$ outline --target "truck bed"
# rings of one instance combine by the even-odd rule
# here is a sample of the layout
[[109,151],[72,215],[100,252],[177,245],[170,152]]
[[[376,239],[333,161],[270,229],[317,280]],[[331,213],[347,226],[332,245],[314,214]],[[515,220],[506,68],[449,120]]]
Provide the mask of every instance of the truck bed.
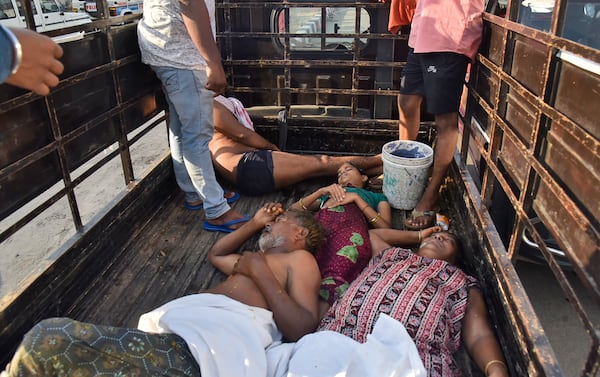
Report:
[[[170,300],[184,295],[196,293],[221,281],[225,277],[207,261],[207,253],[210,248],[223,233],[206,231],[201,227],[205,217],[203,211],[190,211],[183,207],[184,196],[175,187],[173,193],[160,204],[150,219],[136,236],[120,253],[98,278],[92,281],[89,288],[70,310],[69,315],[81,320],[121,326],[136,326],[139,315],[151,310]],[[307,194],[327,181],[311,181],[291,189],[257,197],[243,196],[231,206],[239,212],[251,216],[266,202],[282,202],[286,208],[301,196]],[[250,250],[255,250],[254,246],[258,238],[254,237],[244,245]]]
[[[82,321],[119,326],[136,326],[139,316],[175,298],[200,291],[221,281],[225,276],[214,269],[206,257],[208,250],[222,234],[202,230],[203,212],[186,210],[182,204],[184,199],[174,180],[169,155],[155,165],[144,179],[131,186],[128,194],[75,242],[67,247],[57,261],[28,287],[4,307],[0,321],[0,363],[6,363],[26,331],[41,319],[56,316],[66,316]],[[536,325],[534,316],[531,324],[522,323],[510,313],[528,312],[532,310],[508,258],[493,251],[494,245],[483,245],[477,230],[484,228],[476,197],[469,197],[465,184],[469,184],[470,178],[460,166],[453,167],[442,192],[442,211],[447,214],[467,249],[464,262],[465,270],[479,279],[488,306],[491,320],[503,347],[506,358],[518,376],[526,374],[528,362],[521,350],[530,346],[526,339],[532,337],[536,340],[534,353],[551,356],[552,351],[545,337],[536,339],[534,334],[523,334],[523,326]],[[307,181],[294,187],[259,197],[243,196],[232,205],[237,211],[251,215],[266,201],[281,202],[286,208],[299,198],[330,182],[330,178]],[[480,375],[464,351],[458,359],[465,376]],[[393,209],[393,227],[400,228],[408,212]],[[256,237],[248,241],[244,248],[253,249]],[[511,294],[513,307],[507,307],[507,294]]]

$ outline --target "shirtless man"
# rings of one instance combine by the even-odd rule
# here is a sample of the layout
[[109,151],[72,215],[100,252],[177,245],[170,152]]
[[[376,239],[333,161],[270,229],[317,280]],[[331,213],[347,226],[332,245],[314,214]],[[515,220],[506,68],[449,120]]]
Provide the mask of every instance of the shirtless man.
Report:
[[[319,285],[321,281],[319,268],[313,255],[326,235],[315,218],[304,211],[290,210],[284,213],[281,204],[268,203],[260,209],[253,218],[234,232],[218,240],[208,253],[209,261],[218,269],[228,276],[227,280],[206,292],[225,295],[248,305],[271,310],[278,328],[287,340],[295,341],[307,333],[314,331],[320,318],[317,313]],[[244,251],[241,255],[232,251],[238,250],[245,241],[264,228],[258,242],[259,252]]]
[[231,111],[220,102],[215,99],[213,113],[215,128],[214,135],[209,145],[215,169],[223,178],[236,185],[240,192],[247,195],[262,195],[297,183],[307,179],[326,176],[336,176],[338,168],[345,162],[351,162],[370,177],[380,175],[383,171],[381,155],[369,156],[347,156],[307,155],[295,154],[284,152],[254,131],[244,126]]
[[[307,211],[283,211],[281,204],[267,203],[256,212],[255,216],[235,231],[219,239],[209,252],[209,259],[217,268],[229,276],[225,281],[209,290],[175,299],[140,317],[138,328],[121,328],[79,322],[68,318],[54,318],[41,321],[26,334],[11,363],[1,376],[116,375],[165,375],[216,376],[266,375],[265,349],[273,342],[283,339],[295,341],[305,334],[314,331],[318,323],[318,293],[321,277],[313,254],[325,236],[317,220]],[[259,251],[238,253],[239,248],[260,230]]]

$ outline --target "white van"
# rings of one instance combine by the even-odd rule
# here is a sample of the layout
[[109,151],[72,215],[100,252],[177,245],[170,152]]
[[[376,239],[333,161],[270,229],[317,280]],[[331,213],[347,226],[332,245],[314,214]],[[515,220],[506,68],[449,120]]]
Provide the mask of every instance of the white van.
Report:
[[[36,31],[41,32],[49,31],[71,26],[75,26],[91,22],[91,17],[86,13],[67,12],[56,0],[31,0],[35,23],[36,27]],[[9,27],[26,27],[26,23],[21,0],[0,0],[0,24]]]
[[[143,0],[103,0],[108,2],[109,17],[123,16],[125,15],[142,13],[143,9]],[[85,4],[85,11],[93,17],[98,17],[99,15],[97,7],[97,2],[94,0],[88,0]]]

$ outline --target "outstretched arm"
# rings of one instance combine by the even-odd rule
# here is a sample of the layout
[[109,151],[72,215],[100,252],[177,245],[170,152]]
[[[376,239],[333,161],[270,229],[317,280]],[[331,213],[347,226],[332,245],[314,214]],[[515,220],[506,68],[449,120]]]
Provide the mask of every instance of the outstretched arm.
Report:
[[213,116],[215,129],[231,139],[246,146],[258,149],[279,150],[278,147],[264,138],[259,134],[241,124],[231,112],[227,108],[217,101],[214,101],[214,107]]
[[400,247],[414,245],[418,244],[425,238],[436,232],[442,231],[438,225],[418,231],[403,230],[388,228],[373,229],[369,230],[369,234],[372,248],[372,255],[373,257],[379,254],[386,249],[392,246],[396,246]]
[[464,318],[462,334],[464,343],[468,352],[475,361],[481,370],[484,371],[487,377],[503,377],[508,376],[508,372],[505,361],[498,342],[488,322],[486,306],[482,295],[479,289],[470,287],[466,313]]
[[233,232],[226,235],[218,240],[208,252],[208,259],[215,267],[227,275],[231,275],[233,271],[234,267],[240,256],[237,252],[242,245],[255,234],[263,229],[268,222],[272,221],[284,211],[280,203],[267,203],[258,210],[252,219],[244,224]]

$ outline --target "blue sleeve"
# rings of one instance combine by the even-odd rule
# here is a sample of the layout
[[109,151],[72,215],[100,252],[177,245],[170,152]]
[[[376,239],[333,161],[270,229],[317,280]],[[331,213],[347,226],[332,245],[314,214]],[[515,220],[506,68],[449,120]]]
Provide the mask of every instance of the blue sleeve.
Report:
[[3,53],[0,53],[0,83],[2,83],[9,77],[11,73],[12,63],[12,58],[13,48],[8,34],[10,31],[4,27],[5,26],[0,25],[0,50]]

